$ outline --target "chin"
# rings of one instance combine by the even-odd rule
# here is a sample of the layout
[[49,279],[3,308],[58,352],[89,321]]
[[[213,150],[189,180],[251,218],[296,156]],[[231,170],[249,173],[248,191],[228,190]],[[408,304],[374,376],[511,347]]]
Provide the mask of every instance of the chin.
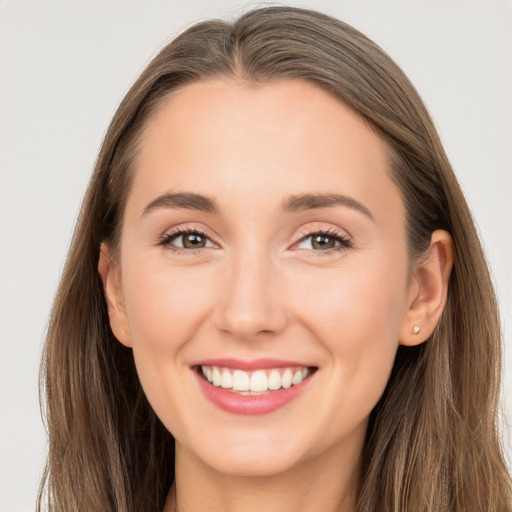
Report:
[[209,465],[212,469],[219,473],[231,476],[246,477],[269,477],[285,473],[296,467],[298,464],[297,456],[284,455],[277,453],[267,456],[253,453],[248,456],[245,454],[233,453],[232,456],[217,458]]
[[303,435],[297,438],[291,437],[289,427],[284,434],[265,431],[250,430],[240,431],[232,430],[224,435],[211,436],[209,445],[204,445],[205,439],[198,443],[191,443],[187,451],[192,452],[197,460],[214,471],[225,475],[245,477],[268,477],[288,472],[300,466],[304,461],[314,457],[313,451],[316,451],[318,437],[311,435]]

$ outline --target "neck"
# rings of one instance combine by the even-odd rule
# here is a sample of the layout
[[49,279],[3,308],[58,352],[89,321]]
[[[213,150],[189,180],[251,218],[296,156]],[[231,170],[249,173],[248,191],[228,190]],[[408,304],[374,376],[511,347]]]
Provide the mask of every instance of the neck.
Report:
[[356,508],[357,489],[359,481],[360,466],[359,461],[362,446],[352,454],[344,450],[332,450],[328,453],[306,461],[283,473],[263,476],[242,476],[223,474],[206,465],[185,448],[177,443],[176,450],[176,479],[170,491],[164,512],[195,512],[207,510],[214,512],[259,512],[263,509],[267,512],[337,512],[354,512]]

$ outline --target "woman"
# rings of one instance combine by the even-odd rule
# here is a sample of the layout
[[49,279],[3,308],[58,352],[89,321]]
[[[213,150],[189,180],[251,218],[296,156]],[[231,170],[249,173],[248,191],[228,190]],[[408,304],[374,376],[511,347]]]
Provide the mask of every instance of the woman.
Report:
[[251,11],[233,24],[213,20],[192,27],[161,51],[125,96],[107,132],[83,206],[50,323],[44,361],[50,443],[43,501],[56,510],[188,510],[457,511],[509,511],[510,483],[500,449],[496,426],[500,357],[500,332],[496,302],[478,237],[464,199],[426,109],[408,79],[376,45],[347,25],[314,11],[276,7]]

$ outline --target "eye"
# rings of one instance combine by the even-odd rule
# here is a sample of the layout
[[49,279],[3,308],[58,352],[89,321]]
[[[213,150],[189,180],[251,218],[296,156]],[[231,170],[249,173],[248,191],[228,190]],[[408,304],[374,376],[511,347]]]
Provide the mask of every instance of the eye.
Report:
[[330,230],[326,231],[317,231],[303,236],[296,245],[296,248],[310,250],[326,252],[330,252],[334,250],[342,250],[351,247],[351,243],[350,240],[336,231]]
[[216,245],[203,233],[194,229],[187,229],[173,232],[166,235],[160,240],[159,244],[176,250],[185,249],[198,249],[212,247]]

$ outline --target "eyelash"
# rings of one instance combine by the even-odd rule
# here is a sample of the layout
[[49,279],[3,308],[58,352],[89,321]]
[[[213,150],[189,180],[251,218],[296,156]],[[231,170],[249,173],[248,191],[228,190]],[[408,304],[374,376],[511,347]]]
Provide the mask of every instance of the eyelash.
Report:
[[318,250],[311,249],[310,252],[319,256],[325,256],[348,249],[352,248],[353,245],[350,239],[333,228],[324,229],[320,228],[321,229],[308,230],[307,232],[300,235],[294,245],[301,243],[314,236],[322,236],[333,239],[338,245],[330,249]]
[[[323,250],[317,250],[311,249],[310,251],[316,255],[328,255],[351,248],[353,245],[350,239],[332,228],[328,229],[317,229],[308,231],[299,236],[293,245],[296,245],[307,240],[309,238],[315,236],[324,236],[333,239],[338,245],[332,248]],[[166,234],[159,239],[158,245],[165,247],[173,252],[179,252],[196,253],[204,247],[196,248],[173,247],[172,242],[178,238],[190,234],[195,234],[203,237],[213,243],[208,235],[200,229],[195,228],[179,228],[174,231]]]
[[165,247],[173,252],[180,252],[195,253],[203,248],[190,249],[183,247],[177,247],[172,245],[172,242],[178,238],[185,236],[189,234],[195,234],[203,237],[209,241],[211,241],[210,237],[203,231],[197,228],[187,228],[179,228],[174,231],[167,233],[158,240],[158,245]]

